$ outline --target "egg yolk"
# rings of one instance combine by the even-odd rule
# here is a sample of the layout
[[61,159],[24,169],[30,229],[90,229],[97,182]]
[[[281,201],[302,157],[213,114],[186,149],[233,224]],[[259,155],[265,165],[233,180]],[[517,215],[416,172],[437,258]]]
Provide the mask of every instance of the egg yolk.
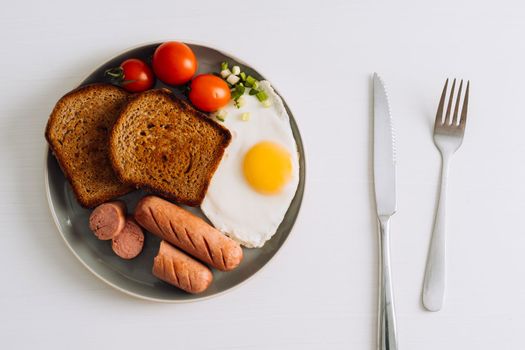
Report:
[[260,193],[269,195],[279,193],[286,184],[290,181],[292,173],[292,163],[290,154],[285,148],[276,143],[267,141],[263,141],[253,146],[246,154],[244,158],[243,167],[244,175],[247,181],[253,189]]

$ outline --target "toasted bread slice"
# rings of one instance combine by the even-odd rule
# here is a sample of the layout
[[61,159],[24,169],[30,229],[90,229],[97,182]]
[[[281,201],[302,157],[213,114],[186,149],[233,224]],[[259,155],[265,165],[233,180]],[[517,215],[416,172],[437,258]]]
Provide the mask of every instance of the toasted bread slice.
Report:
[[212,176],[217,168],[223,154],[231,139],[231,135],[228,130],[212,120],[206,115],[198,111],[166,89],[155,89],[134,96],[124,108],[113,128],[110,139],[110,160],[120,180],[128,184],[149,189],[177,202],[193,206],[197,206],[202,202]]
[[71,185],[79,203],[85,207],[93,207],[111,199],[130,192],[132,187],[124,184],[119,180],[112,169],[108,154],[108,140],[111,129],[116,120],[123,105],[127,102],[129,94],[121,88],[107,84],[94,84],[79,88],[67,94],[58,101],[48,120],[45,136],[64,173]]

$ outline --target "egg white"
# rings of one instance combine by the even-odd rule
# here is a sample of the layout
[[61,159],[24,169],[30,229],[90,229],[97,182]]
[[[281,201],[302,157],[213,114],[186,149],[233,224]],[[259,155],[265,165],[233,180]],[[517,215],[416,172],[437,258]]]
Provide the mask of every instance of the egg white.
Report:
[[[267,81],[260,81],[260,89],[267,93],[271,106],[265,108],[255,96],[248,96],[248,90],[244,96],[245,103],[243,107],[239,109],[231,101],[224,109],[227,113],[223,125],[229,129],[232,135],[232,141],[225,151],[223,158],[211,181],[206,195],[201,205],[201,209],[216,228],[240,243],[247,247],[260,247],[275,234],[296,192],[299,181],[299,163],[297,147],[291,129],[288,115],[281,99]],[[243,173],[243,163],[246,152],[253,146],[262,141],[272,141],[287,149],[291,157],[292,165],[292,177],[279,194],[266,195],[256,192],[247,182]],[[250,113],[249,120],[243,121],[240,116],[246,112]]]

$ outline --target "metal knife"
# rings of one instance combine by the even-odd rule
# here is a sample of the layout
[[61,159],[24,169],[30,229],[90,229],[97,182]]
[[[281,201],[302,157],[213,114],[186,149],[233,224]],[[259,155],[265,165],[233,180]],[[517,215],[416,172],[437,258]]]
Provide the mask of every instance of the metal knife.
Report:
[[378,316],[378,337],[377,350],[398,350],[392,283],[391,284],[389,223],[391,217],[396,211],[396,175],[394,135],[388,99],[384,84],[378,74],[374,73],[373,79],[374,101],[374,174],[375,197],[379,227],[380,254],[379,259],[379,293]]

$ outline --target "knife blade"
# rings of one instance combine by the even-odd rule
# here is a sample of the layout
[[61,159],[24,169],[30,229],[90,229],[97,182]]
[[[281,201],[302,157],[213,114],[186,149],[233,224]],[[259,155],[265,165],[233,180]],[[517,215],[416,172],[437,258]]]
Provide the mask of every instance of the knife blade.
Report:
[[389,103],[385,87],[382,80],[377,73],[374,73],[373,80],[374,102],[374,173],[375,195],[378,216],[390,216],[394,214],[396,210],[396,178],[395,155],[395,142]]
[[390,256],[390,218],[396,211],[396,178],[394,132],[387,93],[383,81],[376,72],[373,77],[374,111],[374,183],[376,204],[379,227],[379,287],[378,323],[377,350],[398,350],[393,291],[391,279]]

